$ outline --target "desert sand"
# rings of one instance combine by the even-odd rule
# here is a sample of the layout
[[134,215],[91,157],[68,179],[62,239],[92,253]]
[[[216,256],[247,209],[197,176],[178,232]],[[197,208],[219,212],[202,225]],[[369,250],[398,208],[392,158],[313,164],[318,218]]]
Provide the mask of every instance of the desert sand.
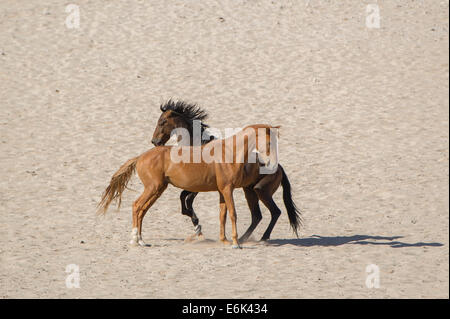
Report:
[[[1,0],[0,5],[0,156],[2,175],[0,182],[0,297],[5,298],[449,298],[449,129],[448,1],[355,1],[319,0],[279,1],[116,1]],[[280,190],[274,198],[283,212],[267,244],[258,242],[271,217],[263,206],[263,220],[241,251],[219,244],[218,193],[200,193],[194,204],[207,239],[188,243],[183,240],[194,232],[190,220],[180,214],[179,189],[170,186],[144,218],[143,239],[153,247],[130,247],[131,205],[143,187],[134,176],[118,213],[113,206],[105,217],[95,215],[96,206],[113,173],[127,160],[149,149],[151,136],[160,113],[159,105],[171,97],[197,103],[209,113],[208,125],[220,129],[240,127],[255,123],[281,124],[280,159],[291,181],[294,198],[306,221],[298,239],[291,233]],[[251,221],[242,190],[235,191],[239,234],[247,228]],[[380,28],[366,25],[366,5],[377,2],[380,10]],[[66,5],[78,4],[80,16],[79,29],[67,23]],[[79,289],[65,286],[71,264],[79,268]],[[379,287],[366,286],[367,277],[376,273],[378,268]]]

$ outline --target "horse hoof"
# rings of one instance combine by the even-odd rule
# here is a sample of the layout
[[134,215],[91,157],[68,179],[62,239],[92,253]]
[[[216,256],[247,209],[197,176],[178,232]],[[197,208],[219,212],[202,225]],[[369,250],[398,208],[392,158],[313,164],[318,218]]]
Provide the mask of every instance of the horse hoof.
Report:
[[232,245],[231,248],[234,249],[241,249],[243,248],[239,245]]
[[140,245],[138,246],[145,247],[151,247],[151,245],[150,244],[146,244],[143,240],[139,240],[138,244]]

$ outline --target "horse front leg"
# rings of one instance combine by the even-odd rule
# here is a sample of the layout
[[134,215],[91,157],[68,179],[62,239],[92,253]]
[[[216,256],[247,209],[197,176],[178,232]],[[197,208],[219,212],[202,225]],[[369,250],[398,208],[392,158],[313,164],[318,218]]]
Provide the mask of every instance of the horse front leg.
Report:
[[227,208],[229,212],[231,224],[232,224],[232,241],[233,243],[232,248],[241,248],[238,241],[237,228],[237,216],[235,208],[235,205],[233,197],[233,188],[229,186],[222,191],[222,192],[225,202]]
[[227,240],[225,231],[226,219],[227,213],[227,209],[226,204],[224,198],[222,194],[220,194],[220,235],[219,240],[226,245],[231,244],[231,242]]
[[193,202],[198,193],[196,192],[185,191],[184,189],[180,195],[180,198],[182,210],[182,214],[187,216],[190,217],[192,222],[194,226],[194,234],[188,237],[185,241],[190,241],[194,240],[197,235],[199,239],[203,239],[202,229],[200,223],[199,225],[199,220],[194,211],[193,206]]

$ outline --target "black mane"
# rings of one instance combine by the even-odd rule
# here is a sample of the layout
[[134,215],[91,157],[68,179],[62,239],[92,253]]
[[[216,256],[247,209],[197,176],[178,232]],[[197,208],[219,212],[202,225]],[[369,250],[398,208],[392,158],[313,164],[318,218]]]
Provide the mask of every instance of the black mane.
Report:
[[165,112],[171,110],[175,112],[186,120],[189,125],[189,130],[192,137],[193,131],[193,121],[197,120],[201,121],[201,129],[202,138],[201,143],[205,144],[215,139],[216,138],[212,135],[207,134],[206,138],[203,136],[205,129],[209,127],[208,125],[203,123],[202,121],[208,117],[208,115],[206,111],[197,106],[197,104],[190,104],[186,102],[182,101],[178,101],[174,102],[170,98],[166,103],[160,106],[160,111]]
[[[182,101],[172,101],[170,98],[166,103],[160,106],[161,111],[164,112],[171,110],[177,113],[182,116],[186,119],[190,121],[198,120],[202,121],[205,120],[208,116],[207,112],[199,107],[195,104],[190,104],[186,102]],[[202,124],[206,127],[208,125]]]

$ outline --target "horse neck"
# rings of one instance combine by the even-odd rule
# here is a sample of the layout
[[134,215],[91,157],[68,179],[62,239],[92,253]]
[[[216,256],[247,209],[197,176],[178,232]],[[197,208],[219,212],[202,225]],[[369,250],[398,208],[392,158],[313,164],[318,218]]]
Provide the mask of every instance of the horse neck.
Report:
[[194,143],[194,126],[192,121],[190,121],[186,120],[184,126],[181,126],[187,129],[189,133],[190,139],[189,145],[192,146],[198,146],[203,145],[209,142],[215,138],[211,136],[210,139],[206,140],[203,139],[203,135],[205,132],[205,127],[202,125],[201,124],[200,131],[200,144]]
[[[188,119],[180,118],[175,124],[174,130],[182,128],[187,130],[189,133],[189,146],[193,146],[193,127],[192,123],[187,120]],[[182,138],[182,135],[177,135],[177,143],[179,143]]]

